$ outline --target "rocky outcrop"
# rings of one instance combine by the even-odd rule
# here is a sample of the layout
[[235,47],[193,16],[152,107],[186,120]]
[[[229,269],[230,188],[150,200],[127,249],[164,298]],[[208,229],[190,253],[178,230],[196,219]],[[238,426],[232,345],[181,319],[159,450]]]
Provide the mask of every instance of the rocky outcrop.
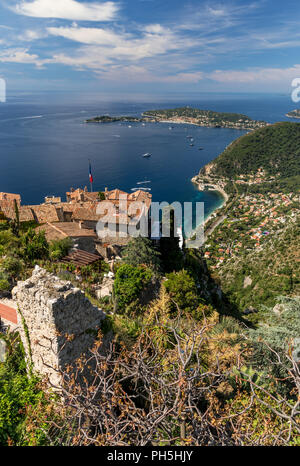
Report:
[[76,361],[80,356],[88,351],[94,344],[97,333],[105,316],[101,310],[91,304],[80,289],[73,286],[71,282],[63,281],[37,266],[34,271],[31,278],[23,282],[19,282],[12,292],[14,300],[18,303],[18,318],[21,336],[25,349],[28,363],[32,364],[33,370],[47,377],[52,384],[59,387],[61,383],[61,378],[59,372]]

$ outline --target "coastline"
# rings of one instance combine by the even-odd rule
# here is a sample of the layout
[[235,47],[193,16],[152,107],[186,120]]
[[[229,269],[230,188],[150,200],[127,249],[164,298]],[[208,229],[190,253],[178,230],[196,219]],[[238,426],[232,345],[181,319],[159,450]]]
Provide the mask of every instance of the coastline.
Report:
[[214,184],[209,184],[209,189],[205,189],[205,184],[200,180],[199,179],[199,175],[194,176],[191,180],[192,183],[198,186],[198,190],[203,192],[206,191],[214,191],[219,193],[223,199],[222,204],[210,212],[208,216],[204,220],[203,222],[196,226],[196,227],[190,234],[188,240],[190,240],[195,234],[198,228],[203,227],[204,229],[204,236],[205,234],[205,228],[206,224],[210,221],[213,215],[214,214],[219,210],[223,208],[227,203],[229,199],[228,195],[224,189],[218,185]]
[[293,119],[300,119],[300,114],[299,116],[295,115],[293,115],[285,114],[286,117]]

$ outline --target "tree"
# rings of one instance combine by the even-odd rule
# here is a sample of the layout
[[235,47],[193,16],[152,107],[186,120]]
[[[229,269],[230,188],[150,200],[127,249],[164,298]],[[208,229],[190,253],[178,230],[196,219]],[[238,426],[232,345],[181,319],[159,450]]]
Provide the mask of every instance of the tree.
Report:
[[49,254],[51,259],[55,260],[59,260],[66,256],[68,254],[69,250],[72,246],[72,241],[70,238],[66,238],[62,240],[51,241],[50,245],[49,246]]
[[14,234],[11,229],[6,230],[0,231],[0,256],[6,255],[12,251],[13,250],[17,250],[19,246],[19,240]]
[[44,231],[36,233],[31,227],[21,238],[21,253],[23,257],[26,262],[31,263],[35,260],[40,260],[49,258],[49,246],[46,239]]
[[152,271],[144,267],[135,267],[129,264],[124,264],[119,267],[116,274],[114,285],[114,293],[117,304],[120,309],[124,311],[129,304],[138,299],[142,291],[150,282],[153,275]]
[[161,266],[160,255],[159,251],[155,248],[151,240],[147,238],[141,237],[133,238],[126,247],[123,252],[123,259],[125,263],[132,265],[136,267],[141,265],[145,265],[149,268],[156,272],[160,270]]
[[177,305],[182,311],[184,311],[195,314],[197,308],[200,303],[200,299],[198,294],[196,285],[194,280],[187,271],[184,269],[178,272],[173,272],[166,275],[167,280],[163,284],[172,299],[174,303],[172,307],[175,311]]

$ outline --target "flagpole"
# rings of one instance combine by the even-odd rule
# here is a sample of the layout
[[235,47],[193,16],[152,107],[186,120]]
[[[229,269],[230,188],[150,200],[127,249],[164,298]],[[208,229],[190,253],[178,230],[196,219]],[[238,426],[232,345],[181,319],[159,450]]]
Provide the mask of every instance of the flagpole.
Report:
[[89,158],[89,170],[90,186],[91,192],[93,192],[93,181],[91,169],[91,162]]

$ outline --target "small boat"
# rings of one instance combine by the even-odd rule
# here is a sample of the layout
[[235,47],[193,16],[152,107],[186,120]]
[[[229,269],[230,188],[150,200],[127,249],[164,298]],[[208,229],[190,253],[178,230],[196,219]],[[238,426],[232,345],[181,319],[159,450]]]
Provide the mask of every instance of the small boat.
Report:
[[147,180],[143,181],[137,182],[137,185],[149,183],[151,183],[151,181],[150,180]]
[[128,128],[131,128],[133,126],[129,125],[128,124]]
[[147,157],[151,157],[151,154],[150,153],[146,153],[142,155],[142,157],[147,158]]
[[204,148],[203,147],[199,147],[198,151],[199,150],[203,150]]
[[193,147],[195,145],[192,143],[189,145]]

